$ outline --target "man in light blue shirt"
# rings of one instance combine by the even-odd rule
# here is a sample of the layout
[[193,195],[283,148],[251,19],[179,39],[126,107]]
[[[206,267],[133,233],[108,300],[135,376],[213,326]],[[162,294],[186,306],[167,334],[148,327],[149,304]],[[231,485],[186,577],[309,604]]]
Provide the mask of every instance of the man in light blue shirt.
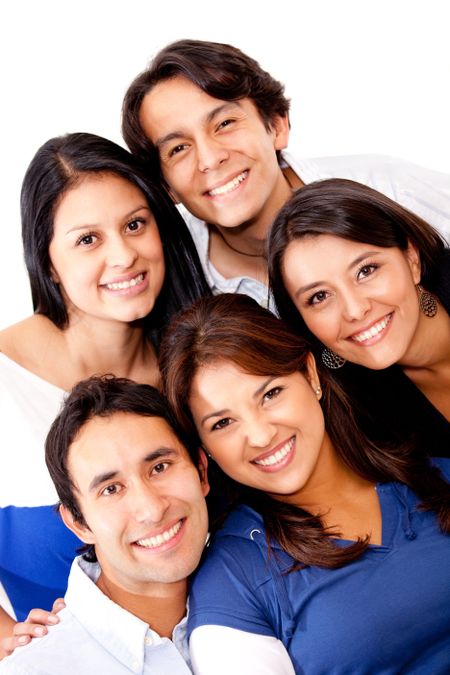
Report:
[[60,499],[60,513],[65,523],[86,545],[84,553],[74,561],[65,598],[66,606],[59,614],[60,622],[48,629],[48,635],[16,651],[0,663],[0,673],[27,675],[88,675],[100,672],[116,675],[125,673],[182,675],[190,672],[185,627],[188,577],[198,565],[207,536],[208,521],[205,497],[209,489],[204,455],[184,439],[161,394],[150,386],[110,377],[86,379],[74,388],[51,429],[46,444],[46,461]]

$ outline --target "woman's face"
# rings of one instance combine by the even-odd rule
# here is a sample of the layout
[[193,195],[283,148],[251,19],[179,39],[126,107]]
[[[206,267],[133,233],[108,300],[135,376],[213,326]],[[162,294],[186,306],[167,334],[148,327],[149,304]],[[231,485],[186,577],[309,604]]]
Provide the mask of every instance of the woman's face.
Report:
[[416,249],[410,244],[405,252],[396,247],[383,248],[330,235],[319,235],[297,239],[288,245],[283,261],[282,271],[286,289],[309,329],[323,344],[346,359],[372,369],[381,369],[404,360],[416,334],[421,316],[419,308],[417,291],[415,286],[420,280],[420,264]]
[[306,375],[299,372],[282,376],[262,376],[248,374],[230,362],[220,361],[200,368],[194,377],[189,403],[197,429],[204,446],[225,473],[238,482],[286,500],[292,499],[312,481],[317,474],[323,447],[329,441],[325,433],[323,415],[319,400],[321,394],[313,357],[309,356]]
[[88,174],[74,187],[64,194],[55,212],[52,238],[49,249],[53,279],[59,284],[70,318],[83,316],[122,322],[130,322],[145,317],[152,309],[163,284],[165,270],[162,246],[156,222],[148,206],[145,196],[134,184],[115,174],[106,173],[96,175]]

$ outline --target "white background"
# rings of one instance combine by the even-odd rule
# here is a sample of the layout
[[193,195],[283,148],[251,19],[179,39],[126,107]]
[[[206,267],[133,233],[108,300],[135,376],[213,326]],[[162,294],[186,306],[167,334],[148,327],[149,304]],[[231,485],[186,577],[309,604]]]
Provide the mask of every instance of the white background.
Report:
[[450,25],[447,0],[227,0],[220,2],[212,0],[73,0],[5,0],[0,9],[1,104],[0,108],[1,160],[1,217],[0,262],[2,274],[0,297],[0,328],[25,317],[31,310],[27,279],[22,260],[19,214],[19,192],[23,174],[36,149],[49,138],[67,132],[90,131],[120,142],[120,113],[122,98],[129,83],[147,64],[153,54],[170,41],[182,38],[204,39],[232,43],[256,58],[264,68],[286,84],[286,92],[292,99],[292,148],[306,157],[368,153],[389,154],[450,173]]

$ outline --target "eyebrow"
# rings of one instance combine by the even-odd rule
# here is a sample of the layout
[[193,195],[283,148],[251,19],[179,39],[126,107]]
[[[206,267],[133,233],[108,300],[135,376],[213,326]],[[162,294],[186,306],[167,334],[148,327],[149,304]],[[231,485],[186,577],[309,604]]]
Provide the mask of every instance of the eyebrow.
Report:
[[[257,398],[262,392],[277,376],[271,376],[261,384],[255,391],[252,396],[253,399]],[[206,415],[201,419],[200,424],[202,425],[209,419],[213,417],[218,417],[223,415],[229,412],[229,408],[224,409],[210,413]]]
[[[120,476],[120,470],[112,470],[107,472],[101,473],[96,475],[89,484],[88,491],[92,492],[102,484]],[[145,456],[142,461],[145,463],[149,463],[159,459],[175,456],[179,453],[174,448],[161,447]]]
[[[121,217],[124,221],[140,211],[146,210],[150,213],[153,213],[147,204],[132,209],[131,211]],[[86,223],[87,224],[77,225],[70,229],[65,232],[66,235],[76,231],[92,228],[98,227],[99,225]]]
[[[231,110],[237,107],[241,108],[239,101],[229,101],[217,106],[207,113],[203,119],[203,123],[209,124],[214,118],[229,109]],[[188,134],[182,130],[176,130],[163,136],[156,140],[155,145],[158,149],[171,141],[184,137]]]
[[[378,251],[366,251],[353,260],[347,267],[346,271],[350,271],[354,267],[368,257],[376,256],[382,253]],[[310,290],[318,286],[323,285],[328,282],[321,280],[319,281],[315,281],[311,283],[301,287],[296,291],[294,297],[297,297]]]

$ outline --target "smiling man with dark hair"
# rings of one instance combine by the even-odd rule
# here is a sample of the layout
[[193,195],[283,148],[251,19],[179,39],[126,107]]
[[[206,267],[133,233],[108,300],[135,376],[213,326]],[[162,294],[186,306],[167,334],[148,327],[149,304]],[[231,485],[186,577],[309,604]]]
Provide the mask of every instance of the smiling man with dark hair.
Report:
[[186,608],[189,577],[199,563],[207,536],[208,520],[205,497],[208,492],[205,457],[183,437],[162,395],[155,388],[123,379],[104,377],[88,379],[75,386],[50,431],[46,443],[46,461],[61,500],[60,513],[65,523],[86,545],[85,553],[74,561],[65,598],[66,606],[59,614],[60,622],[49,630],[48,635],[15,652],[0,663],[0,672],[40,675],[86,675],[103,672],[113,675],[124,673],[190,673],[186,637]]

